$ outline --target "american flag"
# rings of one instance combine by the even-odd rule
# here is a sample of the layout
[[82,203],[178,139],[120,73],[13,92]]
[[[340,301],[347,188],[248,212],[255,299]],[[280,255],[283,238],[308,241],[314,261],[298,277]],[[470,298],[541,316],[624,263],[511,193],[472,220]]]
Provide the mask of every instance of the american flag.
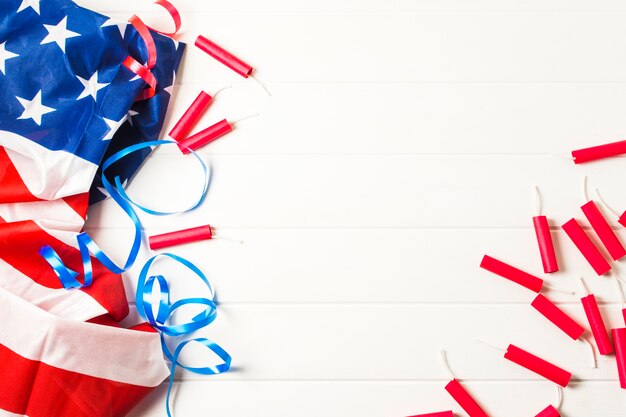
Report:
[[[159,336],[147,325],[126,329],[118,324],[130,312],[121,277],[110,272],[93,258],[94,285],[80,290],[65,290],[52,269],[38,253],[42,246],[49,245],[60,255],[69,268],[81,270],[80,256],[75,238],[84,225],[90,200],[94,203],[106,197],[96,179],[100,164],[108,154],[137,142],[158,139],[184,45],[153,32],[158,55],[157,65],[152,71],[158,80],[157,93],[151,99],[134,102],[146,83],[121,64],[127,56],[146,63],[147,53],[145,43],[133,26],[81,7],[69,0],[0,0],[0,416],[124,416],[152,389],[161,383],[169,373],[161,351]],[[148,153],[135,155],[113,169],[124,179],[130,179]]]

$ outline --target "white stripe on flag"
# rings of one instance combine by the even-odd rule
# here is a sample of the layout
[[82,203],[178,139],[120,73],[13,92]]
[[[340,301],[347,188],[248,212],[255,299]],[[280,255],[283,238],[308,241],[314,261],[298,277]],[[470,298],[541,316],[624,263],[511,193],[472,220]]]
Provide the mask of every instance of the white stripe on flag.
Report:
[[22,203],[16,203],[0,204],[0,217],[7,222],[15,222],[29,220],[33,220],[41,228],[46,232],[57,239],[70,246],[77,248],[76,234],[80,232],[84,225],[84,221],[78,213],[62,199],[51,201],[41,201]]
[[54,315],[71,320],[85,321],[108,313],[106,309],[99,304],[94,298],[82,291],[69,291],[63,288],[57,289],[48,288],[39,284],[4,261],[0,258],[0,287],[20,297],[38,307]]
[[124,383],[147,387],[156,387],[170,374],[164,359],[158,334],[127,329],[123,329],[59,318],[40,309],[0,287],[0,315],[3,321],[3,327],[0,333],[0,343],[19,355],[31,360],[43,362],[51,366],[86,375]]

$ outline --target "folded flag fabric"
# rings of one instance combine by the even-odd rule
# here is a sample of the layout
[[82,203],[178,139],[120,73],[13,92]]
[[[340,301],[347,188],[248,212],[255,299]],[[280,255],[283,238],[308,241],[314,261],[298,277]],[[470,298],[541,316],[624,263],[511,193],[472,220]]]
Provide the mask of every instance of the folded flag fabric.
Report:
[[[127,114],[121,126],[114,136],[105,153],[103,160],[123,149],[134,144],[157,140],[162,130],[169,102],[171,98],[178,68],[186,45],[160,35],[153,35],[154,40],[157,50],[157,64],[151,71],[158,81],[155,96],[149,99],[135,102]],[[119,176],[122,182],[125,183],[130,180],[150,153],[151,148],[144,148],[126,156],[122,163],[115,164],[108,168],[107,173],[108,177],[112,178]],[[90,205],[105,199],[108,195],[102,183],[101,169],[100,167],[94,179],[90,194]],[[141,79],[136,79],[132,81],[142,85]]]
[[14,415],[33,417],[80,416],[109,417],[124,416],[170,373],[164,361],[159,336],[152,332],[144,332],[137,329],[126,329],[62,318],[35,306],[10,292],[0,288],[0,314],[2,321],[0,336],[0,384],[0,415],[6,410]]
[[[158,80],[156,96],[135,104],[135,99],[145,87],[145,83],[121,63],[129,56],[146,63],[148,52],[144,41],[132,25],[112,19],[79,6],[69,0],[0,0],[0,318],[0,415],[55,416],[123,416],[168,375],[160,348],[159,336],[147,326],[125,330],[117,324],[128,315],[129,309],[121,277],[108,271],[93,257],[94,285],[78,290],[65,290],[52,269],[39,254],[41,246],[50,245],[70,269],[83,271],[75,236],[84,227],[91,191],[93,202],[105,198],[94,179],[107,153],[134,143],[158,138],[170,98],[171,86],[185,46],[153,32],[158,57],[157,66],[151,70]],[[148,154],[144,153],[116,166],[117,174],[129,179]]]

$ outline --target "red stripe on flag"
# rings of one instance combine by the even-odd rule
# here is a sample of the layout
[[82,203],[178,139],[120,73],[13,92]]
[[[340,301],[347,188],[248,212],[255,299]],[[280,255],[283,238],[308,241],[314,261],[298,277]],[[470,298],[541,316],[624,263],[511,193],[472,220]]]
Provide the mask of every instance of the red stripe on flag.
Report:
[[86,219],[87,212],[89,204],[89,193],[79,194],[63,198],[66,203],[84,219]]
[[[0,258],[39,284],[49,288],[62,288],[60,281],[52,269],[39,253],[40,248],[45,245],[50,245],[59,255],[70,269],[82,274],[82,263],[79,250],[73,247],[69,246],[46,233],[34,221],[23,221],[19,222],[5,223],[0,224]],[[81,290],[88,294],[106,309],[115,320],[120,321],[128,314],[129,309],[121,276],[111,272],[98,261],[92,257],[94,284]]]
[[[111,327],[122,328],[120,324],[109,315],[104,315],[96,317],[86,321],[89,323],[102,325]],[[143,332],[152,333],[157,333],[156,329],[149,324],[144,322],[145,323],[140,323],[129,328],[131,330],[139,331]]]
[[155,333],[157,332],[155,328],[153,328],[150,324],[146,323],[141,323],[129,328],[132,330],[146,332],[151,333]]
[[26,202],[39,201],[37,197],[33,196],[25,184],[5,150],[4,147],[0,147],[0,184],[3,184],[0,188],[0,203]]
[[133,385],[85,375],[50,366],[42,362],[29,360],[17,354],[1,344],[0,346],[0,409],[33,417],[91,417],[95,416],[106,417],[121,417],[127,415],[135,405],[145,397],[153,388]]
[[108,314],[106,315],[98,316],[88,320],[86,322],[94,324],[97,324],[105,326],[120,328],[122,327],[119,323],[119,322],[114,319],[109,315]]

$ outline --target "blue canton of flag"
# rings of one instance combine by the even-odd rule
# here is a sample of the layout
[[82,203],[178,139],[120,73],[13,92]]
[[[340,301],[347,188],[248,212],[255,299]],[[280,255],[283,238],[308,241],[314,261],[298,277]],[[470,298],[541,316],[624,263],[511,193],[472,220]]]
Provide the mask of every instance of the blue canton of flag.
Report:
[[[117,152],[131,145],[159,139],[174,86],[177,70],[184,52],[185,44],[177,42],[165,36],[153,33],[157,54],[157,65],[151,70],[157,81],[156,95],[149,99],[136,102],[121,121],[122,124],[114,135],[110,134],[106,137],[112,138],[103,160]],[[111,166],[107,171],[108,177],[113,178],[119,176],[124,184],[133,176],[150,153],[150,148],[146,148],[128,155],[121,161]],[[94,179],[90,195],[90,205],[103,200],[109,196],[102,183],[101,172],[101,167]],[[143,81],[137,77],[133,82],[143,85]]]
[[[134,105],[135,96],[145,87],[145,83],[120,64],[129,54],[141,62],[147,61],[147,50],[143,40],[133,26],[126,22],[114,20],[79,6],[68,0],[0,0],[0,7],[0,71],[0,131],[11,132],[28,139],[50,150],[64,150],[95,164],[100,163],[108,147],[113,144],[117,149],[135,142],[158,137],[174,79],[174,71],[178,67],[184,47],[168,37],[153,33],[158,50],[158,64],[153,71],[159,83],[157,97]],[[126,123],[125,134],[112,141],[117,130]]]

